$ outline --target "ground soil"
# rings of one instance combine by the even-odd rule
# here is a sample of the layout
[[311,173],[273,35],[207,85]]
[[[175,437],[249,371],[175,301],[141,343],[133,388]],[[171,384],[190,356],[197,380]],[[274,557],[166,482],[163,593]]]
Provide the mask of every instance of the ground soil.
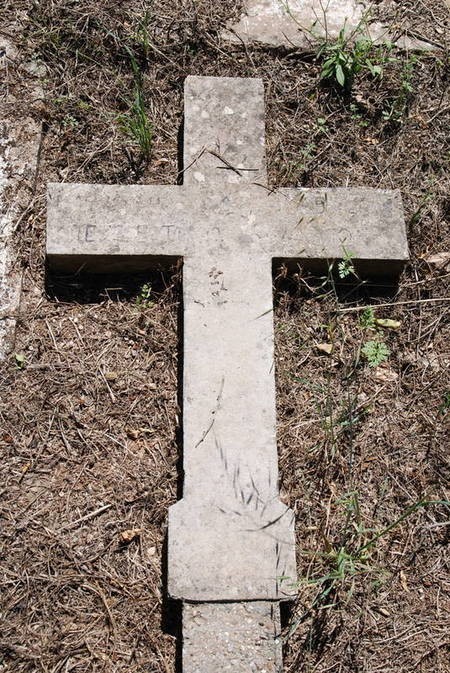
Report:
[[[449,264],[441,254],[450,251],[448,179],[448,11],[438,0],[394,2],[384,16],[397,30],[431,38],[444,48],[422,55],[374,50],[371,58],[384,67],[381,80],[362,70],[346,94],[320,80],[321,62],[315,53],[224,45],[219,29],[240,11],[240,2],[143,2],[102,0],[5,0],[0,11],[0,34],[18,44],[18,58],[7,67],[8,90],[17,96],[14,105],[4,95],[4,110],[10,120],[28,113],[41,122],[44,131],[37,184],[17,226],[16,244],[26,276],[14,354],[0,369],[0,671],[12,673],[79,671],[169,673],[179,666],[178,607],[167,602],[164,571],[167,509],[180,496],[178,390],[180,269],[145,277],[99,279],[56,276],[45,270],[45,192],[48,181],[175,183],[178,176],[177,145],[182,113],[183,80],[187,74],[262,76],[266,85],[268,160],[271,184],[308,187],[359,185],[402,190],[412,258],[397,285],[385,287],[310,275],[300,268],[293,275],[280,268],[275,275],[278,426],[282,497],[297,513],[299,599],[284,616],[285,672],[449,672],[449,459]],[[132,104],[134,81],[130,52],[142,73],[146,109],[154,127],[151,155],[147,161],[122,126]],[[371,368],[362,352],[365,342],[378,339],[390,348],[389,360]],[[21,66],[32,58],[43,66],[44,99],[27,99],[36,75]],[[374,318],[399,321],[397,329],[371,326],[366,306],[375,306]],[[333,345],[331,356],[317,346]]]

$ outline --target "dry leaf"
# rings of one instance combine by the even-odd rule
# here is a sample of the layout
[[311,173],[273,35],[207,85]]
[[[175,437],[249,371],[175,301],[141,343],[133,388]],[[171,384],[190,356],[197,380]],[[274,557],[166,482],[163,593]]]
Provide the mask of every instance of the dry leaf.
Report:
[[287,492],[282,489],[281,488],[279,496],[282,503],[283,501],[283,504],[288,505],[289,503],[289,496]]
[[433,266],[439,269],[443,269],[448,265],[450,265],[450,252],[439,252],[429,256],[424,259],[431,266]]
[[374,372],[374,377],[378,380],[384,382],[392,382],[397,381],[399,376],[397,372],[390,368],[386,367],[378,367]]
[[334,345],[325,343],[323,344],[316,344],[316,349],[319,351],[328,355],[331,355],[333,351],[333,346]]
[[140,427],[139,429],[139,433],[151,435],[155,433],[155,430],[151,428],[144,427]]
[[405,574],[403,570],[401,570],[399,576],[400,574],[400,582],[404,591],[409,593],[409,588],[407,583]]
[[401,321],[389,319],[376,319],[375,321],[376,325],[388,329],[399,329],[401,326]]
[[120,544],[129,544],[135,540],[139,538],[143,531],[142,529],[128,529],[120,533],[119,538]]

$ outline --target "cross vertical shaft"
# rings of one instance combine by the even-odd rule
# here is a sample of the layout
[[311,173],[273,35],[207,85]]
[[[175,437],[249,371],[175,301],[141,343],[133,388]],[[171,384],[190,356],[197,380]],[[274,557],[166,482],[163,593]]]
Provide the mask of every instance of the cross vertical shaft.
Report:
[[[279,639],[279,603],[283,590],[278,579],[288,574],[296,580],[292,514],[278,501],[278,462],[275,430],[276,426],[271,264],[266,254],[255,254],[242,232],[242,245],[218,246],[205,255],[204,248],[184,256],[183,271],[184,312],[183,401],[184,492],[182,501],[172,508],[169,521],[169,592],[183,599],[183,666],[185,673],[212,673],[221,669],[225,660],[234,662],[230,670],[239,673],[254,670],[278,671],[281,665],[281,647]],[[209,185],[214,192],[224,185],[245,185],[259,181],[266,185],[264,102],[263,86],[261,80],[226,79],[189,78],[185,85],[184,184]],[[219,234],[234,226],[231,238],[241,229],[233,208],[226,212],[227,196],[224,192],[215,225]]]

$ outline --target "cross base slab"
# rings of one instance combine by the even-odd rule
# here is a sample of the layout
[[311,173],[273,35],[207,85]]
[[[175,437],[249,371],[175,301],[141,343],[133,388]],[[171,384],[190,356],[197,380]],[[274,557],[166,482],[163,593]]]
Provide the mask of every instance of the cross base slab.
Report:
[[199,601],[207,603],[217,601],[268,601],[289,600],[298,593],[295,551],[294,514],[276,498],[270,502],[227,500],[219,491],[217,501],[209,500],[202,502],[192,498],[183,499],[170,508],[169,516],[168,579],[170,596],[185,601]]
[[242,602],[238,603],[184,603],[183,608],[183,673],[280,673],[282,666],[282,647],[280,633],[280,611],[279,604],[275,602]]

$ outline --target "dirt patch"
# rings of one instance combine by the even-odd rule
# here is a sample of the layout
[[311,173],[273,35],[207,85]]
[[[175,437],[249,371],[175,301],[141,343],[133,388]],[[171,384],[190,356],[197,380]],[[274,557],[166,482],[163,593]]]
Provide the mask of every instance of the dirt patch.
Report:
[[[240,3],[187,2],[183,3],[46,0],[36,3],[15,0],[2,9],[8,22],[17,24],[18,60],[10,64],[8,85],[17,98],[15,104],[3,103],[9,117],[30,115],[45,126],[37,188],[16,232],[25,288],[15,357],[0,369],[1,571],[0,671],[174,671],[176,662],[176,609],[165,601],[164,573],[167,508],[179,497],[177,372],[180,272],[143,278],[46,277],[44,251],[46,182],[175,183],[178,175],[177,152],[184,76],[194,74],[264,77],[267,94],[268,163],[272,185],[330,186],[357,185],[401,189],[413,258],[398,287],[376,287],[281,271],[276,281],[276,320],[279,439],[283,499],[296,509],[300,590],[298,603],[286,619],[285,671],[448,672],[448,507],[427,502],[448,500],[449,347],[448,310],[450,267],[433,256],[449,251],[447,52],[419,55],[377,49],[370,57],[383,68],[382,79],[363,69],[346,95],[320,81],[321,64],[314,53],[238,47],[224,49],[218,36],[225,22],[240,15]],[[442,4],[425,1],[395,3],[397,20],[408,21],[412,31],[446,42],[448,14]],[[150,160],[124,131],[123,119],[132,109],[136,84],[130,53],[142,74],[144,105],[154,127]],[[45,98],[23,108],[21,93],[33,85],[33,76],[18,67],[33,56],[45,65]],[[368,341],[382,341],[391,352],[387,362],[370,368],[362,350]],[[375,318],[399,321],[395,329],[379,326]],[[331,356],[317,346],[333,345]],[[360,308],[389,304],[364,313]]]

